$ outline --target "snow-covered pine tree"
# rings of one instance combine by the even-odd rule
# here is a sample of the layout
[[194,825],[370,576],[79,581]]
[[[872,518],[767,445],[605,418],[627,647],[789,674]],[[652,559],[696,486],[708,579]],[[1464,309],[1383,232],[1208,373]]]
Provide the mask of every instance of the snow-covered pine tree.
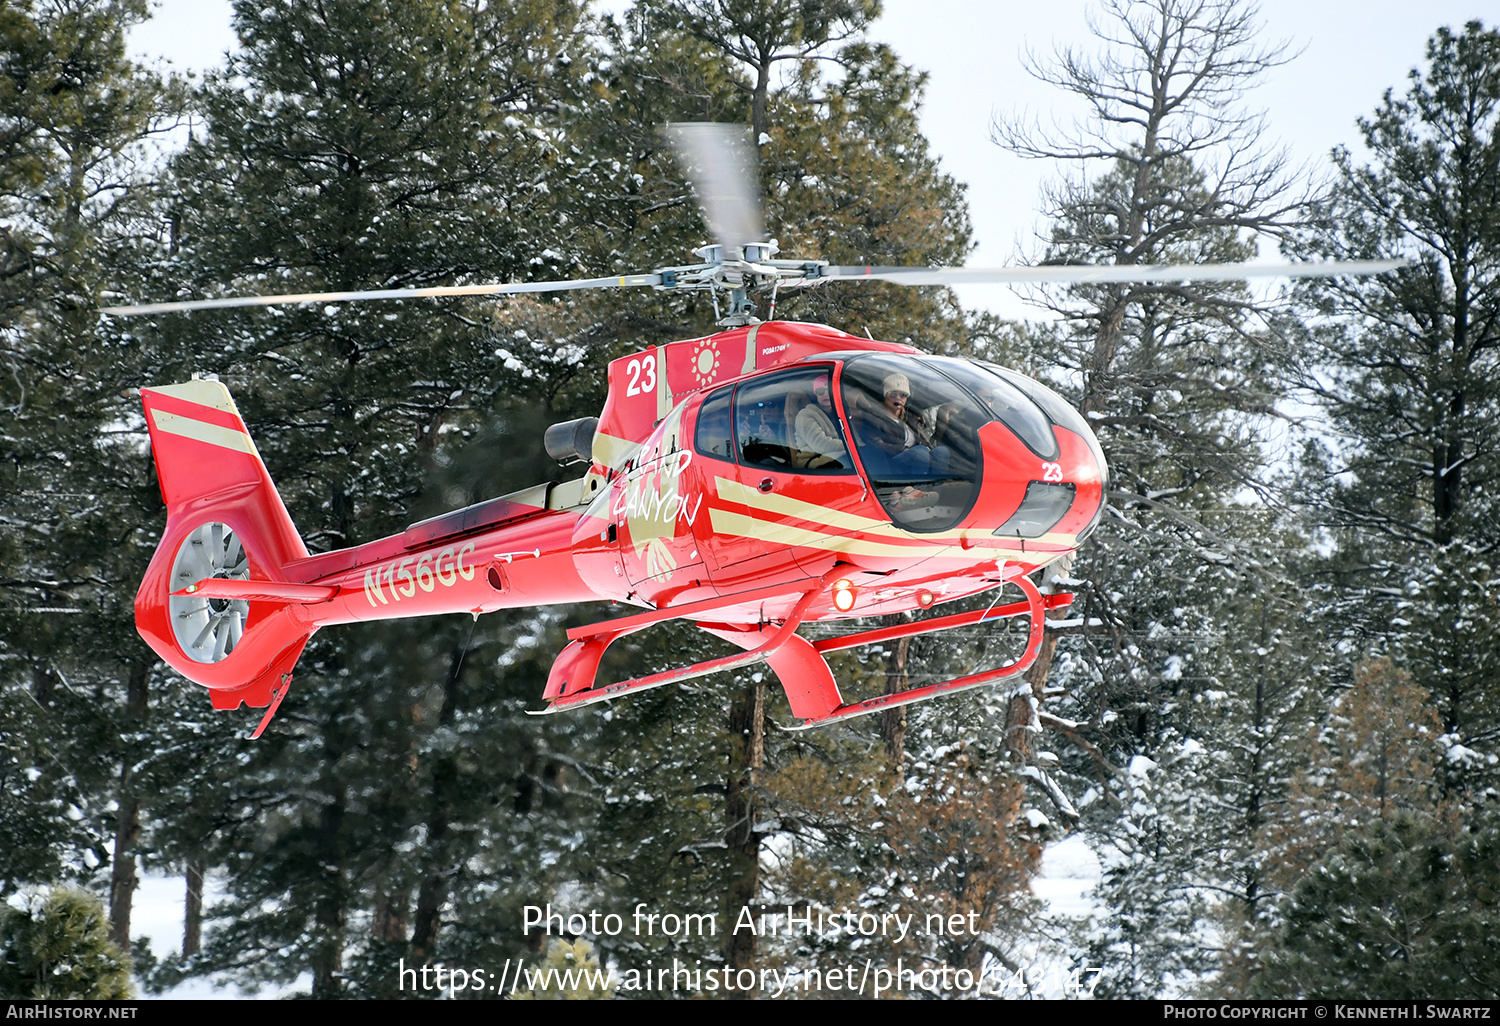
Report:
[[131,336],[101,322],[95,311],[105,291],[133,280],[141,230],[150,228],[142,199],[154,156],[146,141],[170,114],[171,91],[161,79],[126,58],[125,32],[147,14],[143,1],[11,3],[0,14],[0,243],[0,345],[6,370],[0,390],[0,444],[5,458],[0,503],[0,673],[6,697],[0,717],[1,891],[109,872],[111,932],[127,948],[142,790],[134,772],[144,750],[139,732],[146,716],[149,654],[131,638],[131,596],[150,549],[150,537],[137,529],[156,501],[135,429],[140,422],[126,393],[138,347]]
[[[665,243],[685,249],[704,241],[689,198],[656,130],[665,121],[710,119],[755,123],[758,82],[766,95],[761,154],[769,227],[787,254],[890,263],[960,262],[968,247],[968,224],[961,189],[938,170],[916,123],[921,77],[858,35],[875,5],[843,3],[801,4],[639,3],[616,29],[606,83],[612,99],[598,149],[640,179],[620,178],[625,201],[611,217],[632,227],[612,242],[637,254],[635,268],[673,258]],[[779,712],[778,692],[763,669],[647,695],[614,712],[608,727],[610,776],[599,858],[611,868],[602,877],[620,901],[655,900],[673,908],[718,909],[731,916],[760,897],[760,851],[775,820],[775,802],[763,783],[797,748],[765,732],[765,718]],[[960,328],[942,296],[907,291],[904,295],[780,297],[776,316],[805,317],[939,349],[950,339],[933,337],[933,324]],[[619,323],[636,329],[635,346],[712,328],[703,300],[658,302],[659,320],[645,320],[639,310],[649,307],[633,296]],[[681,632],[668,641],[646,634],[637,650],[654,669],[702,658],[708,643]],[[748,967],[756,954],[752,936],[742,932],[722,955],[733,968]],[[760,71],[772,58],[786,64],[786,86]],[[824,75],[813,55],[839,63],[839,74]],[[728,691],[727,724],[712,719]],[[652,941],[652,953],[679,949]]]
[[1496,483],[1500,468],[1500,138],[1500,33],[1475,21],[1458,31],[1442,28],[1428,41],[1425,68],[1412,70],[1406,93],[1388,92],[1372,116],[1359,122],[1369,163],[1342,149],[1335,152],[1336,181],[1316,227],[1301,237],[1292,251],[1310,257],[1373,255],[1407,258],[1412,265],[1390,275],[1307,284],[1301,297],[1309,309],[1302,379],[1335,426],[1318,460],[1324,475],[1312,498],[1327,508],[1338,547],[1330,561],[1330,583],[1343,596],[1342,617],[1350,642],[1366,650],[1385,643],[1433,696],[1451,743],[1450,787],[1478,792],[1496,783],[1500,708],[1493,682],[1500,666],[1493,550],[1500,528]]
[[[562,126],[592,94],[579,77],[588,61],[578,5],[526,0],[481,6],[436,0],[392,0],[374,3],[242,3],[234,14],[242,46],[195,98],[201,119],[187,150],[174,161],[166,212],[173,230],[157,276],[187,294],[376,287],[559,276],[571,268],[571,164]],[[566,724],[537,725],[514,715],[540,688],[528,642],[547,625],[525,612],[489,619],[345,629],[320,636],[304,657],[276,723],[253,749],[221,736],[197,737],[185,717],[181,739],[216,783],[205,789],[217,804],[208,851],[228,873],[231,900],[209,932],[201,968],[223,967],[246,981],[289,981],[310,970],[315,994],[374,993],[393,983],[387,964],[362,957],[377,942],[416,958],[440,958],[464,933],[444,927],[473,909],[455,896],[499,831],[492,821],[565,742],[547,740]],[[533,437],[538,416],[526,412],[533,376],[521,362],[498,353],[492,304],[457,301],[336,307],[162,319],[144,329],[157,356],[149,381],[179,380],[196,371],[217,372],[234,392],[293,516],[314,551],[349,545],[396,530],[436,506],[501,493],[539,473],[534,456],[485,432],[496,417]],[[551,864],[535,849],[505,861],[527,873]],[[182,852],[196,843],[163,824],[160,844]],[[484,480],[459,480],[440,472],[455,461]],[[493,460],[460,455],[481,438],[493,449]],[[205,816],[178,824],[202,832]]]
[[119,1000],[133,997],[130,959],[109,938],[109,925],[101,899],[88,891],[59,886],[44,894],[32,893],[23,909],[0,904],[0,996],[8,999],[83,1000]]
[[[992,988],[1008,977],[995,975],[996,963],[1014,972],[1034,960],[1038,947],[1034,931],[1036,904],[1029,888],[1048,832],[1046,818],[1025,807],[1023,789],[993,732],[954,741],[954,717],[944,722],[943,743],[921,743],[921,724],[901,766],[894,773],[879,745],[831,742],[786,763],[769,782],[781,825],[766,885],[771,908],[811,909],[827,923],[845,924],[865,910],[907,918],[908,926],[856,937],[850,929],[795,930],[766,944],[781,965],[825,971],[867,958],[892,968],[899,958],[915,969],[962,971],[970,982],[956,986],[971,993],[986,972]],[[929,976],[917,986],[937,996],[953,996]],[[1024,977],[1018,977],[1013,996],[1024,992]]]
[[1500,907],[1495,900],[1500,881],[1500,836],[1491,811],[1467,829],[1454,831],[1429,818],[1399,813],[1389,819],[1379,818],[1346,832],[1336,849],[1310,867],[1284,902],[1273,933],[1262,940],[1259,973],[1241,993],[1258,998],[1447,999],[1458,1000],[1495,994],[1500,984],[1492,949],[1500,926]]
[[[768,191],[769,230],[788,254],[818,257],[837,263],[944,266],[961,266],[973,246],[964,185],[943,172],[922,133],[918,118],[926,74],[903,64],[895,51],[884,45],[854,41],[837,52],[838,75],[827,75],[820,62],[804,64],[771,106],[773,119],[761,150]],[[866,282],[837,289],[811,289],[779,298],[777,316],[832,324],[857,335],[867,330],[877,339],[906,342],[929,352],[952,352],[964,342],[964,324],[951,291]]]
[[[1054,631],[1031,678],[1043,725],[1063,735],[1064,769],[1078,790],[1091,786],[1085,818],[1100,847],[1119,853],[1107,862],[1106,919],[1092,938],[1093,964],[1110,965],[1112,944],[1130,971],[1101,978],[1099,993],[1151,995],[1213,965],[1212,943],[1200,921],[1215,896],[1255,890],[1246,824],[1264,814],[1287,772],[1287,727],[1295,738],[1314,667],[1295,655],[1306,642],[1294,576],[1277,549],[1299,546],[1298,525],[1281,521],[1264,467],[1266,424],[1275,417],[1285,358],[1268,323],[1270,314],[1241,283],[1089,285],[1039,292],[1037,300],[1057,318],[1051,325],[996,331],[974,343],[1015,354],[1073,399],[1094,425],[1110,461],[1112,510],[1071,573],[1085,583],[1066,634]],[[1117,264],[1235,262],[1255,256],[1257,235],[1285,237],[1301,220],[1306,193],[1265,141],[1263,119],[1245,105],[1246,90],[1289,57],[1285,44],[1262,43],[1253,6],[1231,2],[1106,4],[1093,27],[1105,46],[1097,58],[1071,49],[1032,63],[1037,76],[1071,95],[1080,117],[1048,129],[1011,121],[996,124],[996,141],[1025,156],[1063,162],[1069,175],[1046,196],[1053,227],[1042,259],[1063,263]],[[1013,703],[1012,724],[1029,718],[1028,702]]]
[[1438,715],[1429,694],[1388,658],[1367,660],[1355,668],[1351,685],[1337,697],[1326,725],[1305,740],[1303,765],[1289,790],[1287,815],[1262,833],[1268,891],[1275,895],[1257,920],[1229,933],[1234,945],[1216,990],[1233,996],[1289,998],[1309,995],[1456,998],[1494,992],[1500,981],[1489,955],[1500,919],[1496,888],[1496,825],[1493,807],[1470,808],[1456,791],[1444,795],[1442,768],[1447,756]]

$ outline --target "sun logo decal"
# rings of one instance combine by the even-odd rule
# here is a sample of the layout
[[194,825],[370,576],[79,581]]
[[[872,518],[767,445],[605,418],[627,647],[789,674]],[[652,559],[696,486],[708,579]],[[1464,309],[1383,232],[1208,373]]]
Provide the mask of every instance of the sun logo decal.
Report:
[[720,360],[717,338],[701,340],[692,355],[692,369],[697,387],[702,387],[717,380]]

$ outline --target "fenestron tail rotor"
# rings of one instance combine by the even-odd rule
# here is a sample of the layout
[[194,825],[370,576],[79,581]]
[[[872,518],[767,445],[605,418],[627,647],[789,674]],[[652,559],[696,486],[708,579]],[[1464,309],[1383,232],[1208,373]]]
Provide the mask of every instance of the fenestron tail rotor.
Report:
[[828,261],[776,259],[777,243],[764,237],[755,148],[745,127],[719,124],[669,124],[663,131],[674,147],[697,196],[713,243],[695,251],[701,262],[637,273],[582,279],[208,298],[100,308],[111,316],[134,316],[233,308],[472,296],[531,294],[579,290],[639,287],[670,291],[710,291],[718,309],[720,292],[729,304],[719,323],[726,326],[756,321],[749,293],[809,287],[835,281],[882,281],[909,286],[940,286],[985,283],[1015,284],[1176,282],[1348,276],[1384,273],[1405,265],[1404,259],[1339,262],[1170,265],[1047,265],[992,268],[831,265]]

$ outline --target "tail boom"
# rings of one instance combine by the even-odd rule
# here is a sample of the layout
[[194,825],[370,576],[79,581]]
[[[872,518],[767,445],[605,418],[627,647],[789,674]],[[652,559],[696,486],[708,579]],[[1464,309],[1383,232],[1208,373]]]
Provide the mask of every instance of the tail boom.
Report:
[[137,629],[153,650],[180,674],[208,688],[216,708],[266,707],[284,696],[294,665],[315,631],[324,626],[361,621],[589,601],[599,598],[581,579],[571,556],[578,513],[548,507],[548,486],[529,490],[417,524],[400,534],[344,550],[310,556],[285,507],[226,388],[215,380],[195,381],[141,391],[163,498],[168,510],[167,526],[136,597]]
[[[583,582],[573,562],[571,544],[578,515],[572,512],[539,510],[536,516],[477,533],[437,538],[413,547],[407,535],[395,535],[346,552],[345,567],[309,580],[307,586],[335,589],[330,599],[304,606],[311,623],[319,627],[343,623],[466,612],[476,614],[511,608],[595,601],[600,597]],[[335,557],[333,552],[313,560]]]

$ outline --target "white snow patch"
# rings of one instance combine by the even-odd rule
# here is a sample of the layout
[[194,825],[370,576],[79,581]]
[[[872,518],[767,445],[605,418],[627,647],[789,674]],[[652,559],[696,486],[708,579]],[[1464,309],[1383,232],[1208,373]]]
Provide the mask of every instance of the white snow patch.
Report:
[[[167,876],[145,873],[141,877],[134,895],[131,918],[132,935],[149,937],[152,954],[160,960],[175,955],[181,947],[186,899],[185,880],[182,875]],[[137,983],[136,988],[141,1000],[202,1000],[279,999],[299,992],[308,993],[311,986],[311,975],[305,974],[290,986],[265,985],[253,994],[232,984],[226,985],[204,977],[190,978],[160,995],[149,994]],[[205,911],[225,896],[222,885],[211,876],[204,883],[203,900]],[[212,929],[212,923],[205,923],[205,932]]]
[[1460,744],[1454,744],[1447,748],[1446,757],[1449,763],[1477,766],[1484,764],[1485,758],[1481,753]]
[[1158,768],[1157,763],[1142,755],[1137,755],[1132,757],[1127,769],[1127,773],[1132,779],[1143,780],[1147,779],[1150,771]]
[[180,950],[183,933],[185,906],[185,880],[182,876],[164,877],[147,874],[142,876],[135,892],[131,912],[131,932],[137,937],[144,935],[149,938],[151,951],[158,959],[163,958]]
[[1102,876],[1102,867],[1098,858],[1081,834],[1076,833],[1045,847],[1039,871],[1031,883],[1033,894],[1047,906],[1047,915],[1052,918],[1084,918],[1100,913],[1094,891]]

